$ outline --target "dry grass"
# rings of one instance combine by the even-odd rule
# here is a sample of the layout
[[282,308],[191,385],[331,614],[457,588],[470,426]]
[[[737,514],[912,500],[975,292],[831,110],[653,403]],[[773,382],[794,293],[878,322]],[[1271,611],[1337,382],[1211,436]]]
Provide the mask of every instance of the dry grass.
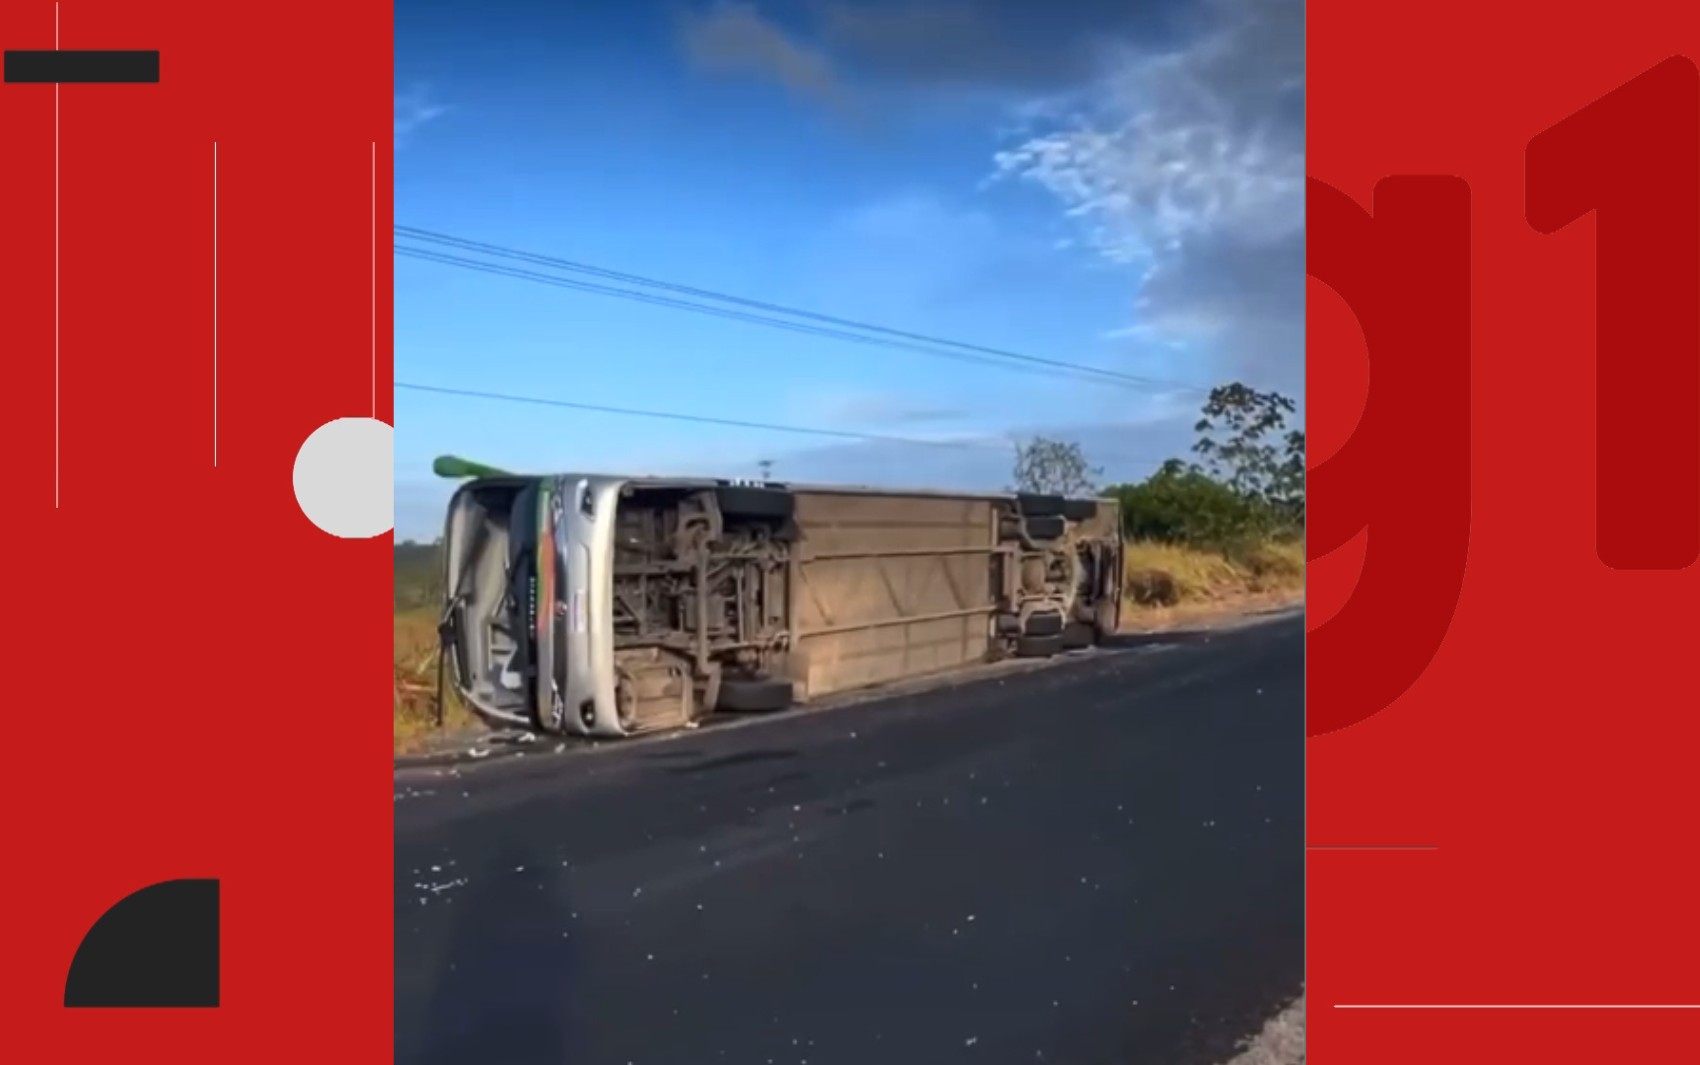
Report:
[[1205,551],[1177,545],[1148,542],[1128,543],[1124,552],[1126,594],[1138,613],[1188,607],[1230,605],[1266,598],[1288,596],[1302,591],[1304,578],[1303,544],[1298,542],[1269,542],[1230,553]]
[[1242,1051],[1227,1065],[1303,1065],[1305,1058],[1305,1000],[1302,994],[1296,1001],[1266,1023],[1261,1032],[1246,1042]]
[[[394,733],[396,754],[416,751],[435,731],[435,691],[438,655],[437,616],[431,611],[398,611],[395,616],[394,659]],[[445,695],[445,726],[455,729],[474,724],[476,719],[465,709],[452,688]]]

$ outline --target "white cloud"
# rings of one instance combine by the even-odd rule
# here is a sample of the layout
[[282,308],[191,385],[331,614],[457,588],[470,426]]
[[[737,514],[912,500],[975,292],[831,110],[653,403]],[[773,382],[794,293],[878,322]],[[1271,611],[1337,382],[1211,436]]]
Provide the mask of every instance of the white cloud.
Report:
[[[903,87],[905,107],[957,86],[977,85],[1008,101],[993,177],[1022,180],[1044,190],[1061,209],[1067,235],[1052,246],[1089,248],[1106,266],[1128,270],[1133,281],[1125,339],[1142,350],[1165,351],[1202,364],[1170,371],[1195,380],[1233,377],[1293,392],[1302,386],[1304,13],[1302,0],[1185,0],[1144,6],[1063,0],[1043,19],[1024,18],[1012,3],[971,5],[955,0],[901,0],[852,6],[833,0],[813,0],[772,19],[750,2],[724,2],[681,21],[681,41],[698,67],[767,78],[812,98],[869,108],[881,88]],[[877,245],[880,231],[898,235],[938,228],[939,213],[917,198],[886,205],[865,232],[838,233]],[[985,255],[998,234],[988,218],[955,219],[963,241],[938,241],[912,262],[930,262],[948,253]]]
[[[1038,13],[1018,5],[937,0],[870,0],[853,7],[838,0],[781,7],[729,2],[681,22],[684,49],[699,68],[766,78],[802,96],[866,110],[921,108],[939,95],[976,85],[1001,119],[982,116],[1006,149],[993,162],[994,178],[1037,187],[1056,205],[1063,230],[1044,241],[1049,250],[1087,250],[1103,268],[1128,277],[1128,319],[1102,337],[1125,345],[1119,368],[1201,382],[1230,379],[1302,395],[1304,260],[1303,244],[1304,16],[1302,0],[1160,0],[1156,4],[1062,0]],[[898,196],[823,230],[835,245],[883,249],[877,276],[849,275],[841,287],[866,305],[854,309],[872,320],[903,321],[921,293],[939,290],[938,275],[981,278],[1015,231],[1006,219],[919,196]],[[777,475],[819,480],[994,487],[1008,477],[1010,456],[1000,440],[987,447],[944,448],[870,442],[775,450]],[[1148,397],[1138,425],[1129,421],[1126,396],[1105,390],[1104,410],[1091,403],[1061,408],[1045,434],[1078,440],[1112,479],[1142,476],[1167,456],[1187,453],[1199,397],[1190,393]],[[863,396],[846,399],[836,414],[874,431],[878,405],[896,400]],[[945,426],[922,426],[902,436],[932,436]],[[880,298],[883,287],[903,292],[906,302]],[[982,429],[967,417],[947,428]]]
[[1020,117],[1028,135],[994,157],[997,174],[1035,183],[1054,197],[1079,235],[1103,258],[1143,270],[1130,335],[1187,345],[1215,356],[1217,373],[1253,376],[1291,389],[1302,372],[1303,260],[1303,10],[1301,0],[1202,0],[1200,32],[1182,47],[1156,54],[1123,47],[1106,74],[1087,89],[1030,104]]
[[445,107],[432,101],[425,89],[417,87],[405,93],[397,90],[394,94],[394,141],[398,148],[415,129],[445,114]]

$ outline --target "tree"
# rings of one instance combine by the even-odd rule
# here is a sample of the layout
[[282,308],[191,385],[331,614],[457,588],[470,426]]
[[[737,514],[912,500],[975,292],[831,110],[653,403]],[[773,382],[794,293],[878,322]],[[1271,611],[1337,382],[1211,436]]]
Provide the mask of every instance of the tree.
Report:
[[442,542],[438,540],[430,543],[402,541],[395,544],[394,598],[397,609],[440,608],[444,596]]
[[1080,497],[1094,495],[1102,469],[1091,466],[1079,444],[1036,436],[1024,443],[1016,442],[1013,474],[1015,491]]
[[1273,485],[1272,501],[1295,526],[1303,528],[1305,519],[1305,491],[1306,481],[1305,458],[1306,438],[1304,430],[1292,430],[1284,436],[1285,454],[1277,470]]
[[1302,524],[1303,518],[1305,436],[1302,430],[1288,430],[1285,417],[1297,409],[1292,400],[1276,392],[1260,392],[1237,382],[1211,390],[1195,428],[1200,437],[1193,448],[1206,472],[1260,508],[1274,525]]
[[1198,467],[1172,458],[1142,483],[1114,487],[1108,492],[1119,500],[1125,534],[1132,538],[1221,549],[1234,544],[1253,523],[1253,503]]

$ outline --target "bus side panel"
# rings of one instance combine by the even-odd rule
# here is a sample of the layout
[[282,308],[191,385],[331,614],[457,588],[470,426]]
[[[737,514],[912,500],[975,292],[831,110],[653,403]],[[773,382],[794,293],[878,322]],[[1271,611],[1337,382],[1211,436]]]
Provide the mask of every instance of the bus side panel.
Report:
[[988,499],[799,491],[796,497],[796,519],[802,535],[792,592],[793,674],[810,697],[948,670],[984,660],[989,648],[990,617],[995,605],[996,515]]

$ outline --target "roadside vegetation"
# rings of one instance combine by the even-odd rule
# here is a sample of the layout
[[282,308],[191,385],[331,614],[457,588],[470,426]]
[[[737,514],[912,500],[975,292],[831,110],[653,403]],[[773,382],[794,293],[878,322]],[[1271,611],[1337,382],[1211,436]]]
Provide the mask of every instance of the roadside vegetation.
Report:
[[[437,626],[444,597],[442,586],[442,559],[437,543],[422,544],[408,541],[395,545],[394,729],[396,753],[415,751],[439,731],[437,707],[438,634]],[[443,693],[442,726],[451,732],[476,721],[460,702],[452,686]]]
[[[1109,485],[1076,442],[1038,437],[1017,444],[1011,483],[1018,491],[1114,497],[1120,502],[1126,539],[1124,625],[1141,629],[1189,620],[1199,616],[1291,602],[1302,595],[1304,576],[1304,433],[1286,424],[1296,405],[1283,396],[1234,384],[1214,389],[1202,408],[1190,457],[1170,459],[1143,481]],[[397,752],[419,750],[437,731],[438,614],[444,601],[439,545],[402,542],[395,546],[395,738]],[[452,732],[475,722],[452,689],[443,694],[442,725]]]
[[440,732],[458,732],[477,723],[472,714],[464,707],[452,685],[446,686],[443,697],[441,730],[437,710],[437,674],[439,655],[437,628],[438,616],[436,608],[415,606],[405,608],[400,604],[401,574],[397,571],[398,602],[395,617],[394,669],[394,732],[396,753],[416,752]]
[[1120,503],[1126,544],[1124,559],[1128,603],[1123,624],[1150,625],[1216,611],[1294,600],[1302,594],[1304,578],[1304,432],[1287,425],[1296,405],[1280,393],[1260,392],[1238,383],[1213,389],[1200,411],[1190,457],[1170,459],[1143,481],[1108,485],[1078,443],[1041,437],[1018,443],[1013,473],[1014,486],[1022,491],[1115,497]]

